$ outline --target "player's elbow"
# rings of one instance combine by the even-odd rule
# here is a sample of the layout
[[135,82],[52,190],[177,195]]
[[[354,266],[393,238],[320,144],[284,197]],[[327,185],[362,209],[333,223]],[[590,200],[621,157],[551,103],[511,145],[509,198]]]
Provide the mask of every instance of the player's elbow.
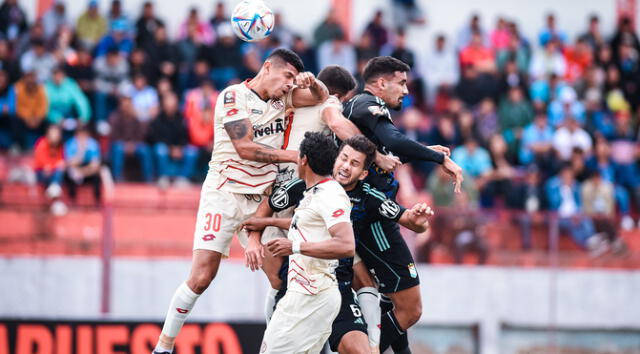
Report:
[[355,255],[355,241],[352,239],[345,242],[344,241],[344,246],[342,249],[343,252],[340,256],[340,258],[347,258],[354,257]]

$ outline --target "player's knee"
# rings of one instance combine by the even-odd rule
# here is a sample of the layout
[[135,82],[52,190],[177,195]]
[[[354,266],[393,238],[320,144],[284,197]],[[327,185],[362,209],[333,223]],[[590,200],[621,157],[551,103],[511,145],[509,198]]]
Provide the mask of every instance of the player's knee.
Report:
[[278,274],[267,274],[267,277],[272,288],[275,289],[280,289],[282,285],[282,281],[279,276]]
[[371,354],[371,349],[369,346],[368,341],[365,336],[363,336],[364,340],[355,340],[357,339],[361,339],[357,337],[345,335],[341,341],[337,351],[341,354]]
[[413,325],[420,320],[420,319],[422,315],[422,306],[421,301],[417,301],[413,303],[408,312],[408,327],[412,326]]
[[187,284],[191,289],[191,290],[197,294],[201,294],[207,289],[214,277],[214,274],[210,272],[195,272],[190,275]]

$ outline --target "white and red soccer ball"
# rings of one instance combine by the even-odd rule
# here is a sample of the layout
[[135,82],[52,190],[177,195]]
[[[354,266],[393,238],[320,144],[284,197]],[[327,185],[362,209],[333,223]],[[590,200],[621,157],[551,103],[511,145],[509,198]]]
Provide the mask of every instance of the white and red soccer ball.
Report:
[[243,0],[234,7],[231,17],[231,23],[234,33],[241,39],[248,42],[254,42],[259,41],[267,37],[273,31],[275,23],[274,14],[266,4],[261,0]]

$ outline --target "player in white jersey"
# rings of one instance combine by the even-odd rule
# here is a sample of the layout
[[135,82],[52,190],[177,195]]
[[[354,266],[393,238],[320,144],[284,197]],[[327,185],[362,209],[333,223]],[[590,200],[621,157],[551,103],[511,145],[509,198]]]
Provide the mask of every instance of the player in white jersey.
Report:
[[331,326],[340,309],[341,297],[336,279],[335,270],[340,258],[354,256],[355,241],[350,218],[350,200],[341,185],[331,178],[332,168],[337,152],[337,148],[332,138],[317,132],[307,132],[300,146],[299,175],[308,187],[304,193],[304,197],[296,207],[287,238],[279,238],[268,242],[267,247],[275,256],[289,256],[288,287],[265,331],[260,353],[319,353],[331,332]]
[[[342,103],[348,100],[356,86],[356,81],[349,71],[342,67],[335,65],[325,67],[319,74],[317,78],[324,83],[329,92],[329,98],[323,103],[315,106],[298,108],[287,116],[288,122],[284,138],[283,149],[297,152],[306,132],[319,132],[325,135],[333,134],[339,139],[343,141],[353,136],[361,134],[359,129],[350,121],[342,115]],[[280,257],[276,258],[264,251],[265,257],[261,265],[272,286],[265,300],[265,315],[268,320],[271,316],[277,292],[281,287],[281,280],[278,273],[284,260]],[[251,238],[246,249],[247,257],[258,257],[262,252],[261,245],[276,237],[286,237],[286,230],[268,225],[263,232],[261,237]],[[287,163],[281,163],[278,167],[278,171],[275,187],[283,185],[297,178],[297,164]],[[400,160],[395,156],[377,153],[375,163],[390,171],[400,164]],[[293,207],[275,214],[275,218],[290,218],[293,214]],[[265,211],[269,210],[266,198],[262,207]],[[261,243],[256,241],[261,239]]]
[[277,171],[275,163],[284,162],[297,162],[297,152],[281,150],[285,128],[284,114],[286,109],[316,105],[325,101],[328,96],[327,88],[310,73],[305,72],[301,59],[293,52],[285,49],[276,49],[266,60],[256,77],[241,84],[231,86],[222,91],[218,98],[215,109],[214,126],[216,137],[208,174],[202,189],[194,236],[194,247],[191,271],[187,281],[179,286],[171,301],[160,337],[154,353],[172,353],[175,339],[197,299],[210,284],[216,274],[222,257],[227,256],[233,235],[237,232],[241,242],[246,243],[246,235],[239,227],[243,220],[253,215],[268,188],[273,184]]

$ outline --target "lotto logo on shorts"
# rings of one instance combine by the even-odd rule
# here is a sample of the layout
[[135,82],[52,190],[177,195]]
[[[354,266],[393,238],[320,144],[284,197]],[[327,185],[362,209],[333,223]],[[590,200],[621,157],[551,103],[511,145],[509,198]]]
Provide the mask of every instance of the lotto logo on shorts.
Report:
[[408,268],[410,275],[412,278],[416,278],[418,274],[417,273],[417,269],[416,271],[415,265],[414,263],[410,263],[408,266]]
[[203,241],[211,241],[215,239],[217,237],[213,234],[206,234],[208,235],[204,235],[202,238]]

